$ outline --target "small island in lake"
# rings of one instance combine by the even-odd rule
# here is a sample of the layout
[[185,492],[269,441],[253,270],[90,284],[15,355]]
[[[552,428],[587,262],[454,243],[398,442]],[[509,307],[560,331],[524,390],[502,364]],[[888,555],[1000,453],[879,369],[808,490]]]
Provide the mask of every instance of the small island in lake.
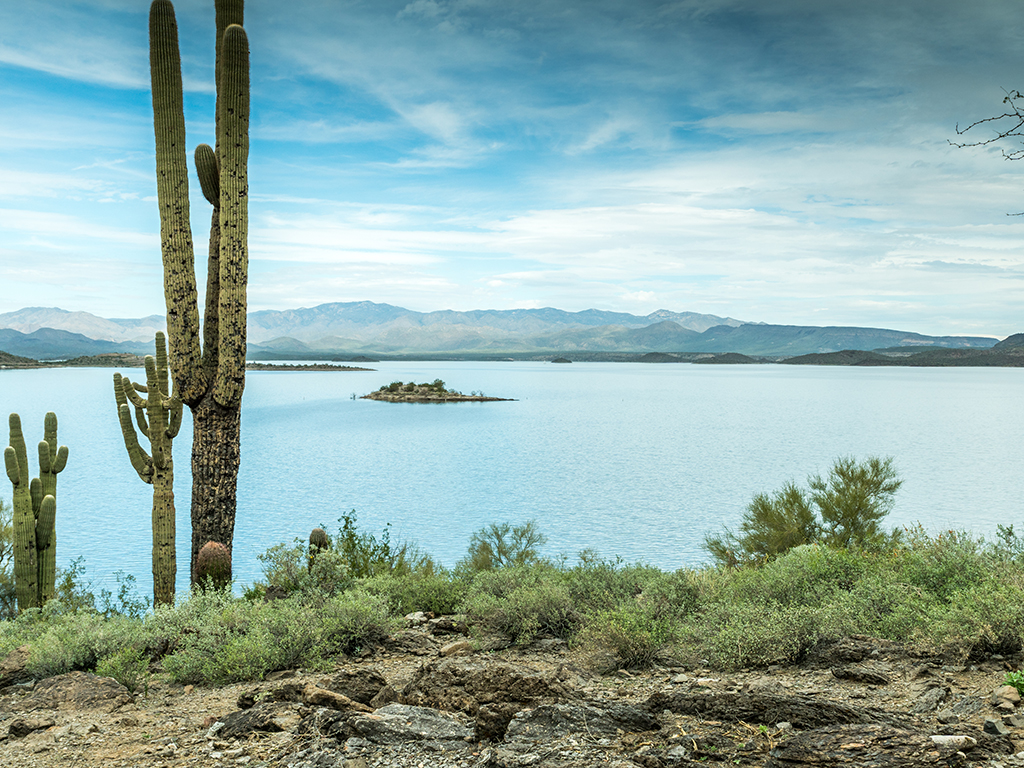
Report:
[[483,392],[472,392],[468,395],[446,388],[443,380],[437,379],[433,382],[418,384],[412,382],[404,383],[399,380],[383,386],[378,390],[360,398],[390,402],[429,402],[433,403],[448,402],[475,402],[510,401],[514,399],[485,396]]

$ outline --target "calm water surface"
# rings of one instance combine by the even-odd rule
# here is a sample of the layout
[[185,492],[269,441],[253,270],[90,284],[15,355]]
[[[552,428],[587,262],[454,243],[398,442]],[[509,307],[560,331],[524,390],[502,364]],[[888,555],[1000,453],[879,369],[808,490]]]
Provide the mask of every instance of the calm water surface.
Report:
[[[549,540],[547,554],[574,554],[584,548],[670,568],[703,563],[702,536],[738,522],[752,495],[822,471],[838,456],[892,455],[905,482],[889,522],[902,525],[920,521],[929,529],[960,527],[990,535],[998,524],[1021,523],[1021,499],[1024,369],[868,369],[814,367],[510,363],[379,363],[375,372],[253,372],[248,374],[243,409],[243,454],[235,544],[235,575],[243,583],[261,576],[256,554],[324,524],[333,533],[342,513],[355,509],[361,528],[377,533],[391,522],[394,540],[408,538],[450,566],[464,553],[471,534],[487,522],[537,520]],[[84,555],[87,573],[97,586],[111,586],[116,569],[136,575],[142,595],[150,592],[150,490],[131,470],[117,423],[109,369],[0,371],[0,413],[20,412],[29,446],[41,440],[43,414],[54,409],[60,420],[59,440],[70,447],[69,465],[58,481],[58,564]],[[516,398],[516,402],[444,404],[393,404],[354,399],[394,380],[431,381],[438,377],[457,390]],[[187,418],[175,445],[179,553],[189,552],[189,459],[191,424]],[[179,590],[187,585],[187,568],[179,564]],[[12,491],[5,481],[0,494],[9,503]]]

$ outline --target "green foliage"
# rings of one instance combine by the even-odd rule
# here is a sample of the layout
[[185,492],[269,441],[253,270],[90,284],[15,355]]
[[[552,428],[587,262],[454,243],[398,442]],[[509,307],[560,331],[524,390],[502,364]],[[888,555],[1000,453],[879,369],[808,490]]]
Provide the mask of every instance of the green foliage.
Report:
[[413,573],[405,575],[384,574],[368,578],[360,582],[360,587],[371,594],[377,595],[385,599],[391,610],[396,616],[404,616],[417,611],[429,612],[438,615],[456,614],[462,612],[464,603],[470,585],[465,579],[461,579],[446,571],[439,571],[432,573]]
[[808,479],[812,503],[817,507],[822,523],[822,542],[832,547],[867,547],[887,544],[888,534],[881,528],[881,522],[892,510],[894,496],[903,483],[898,477],[891,458],[870,457],[865,462],[857,462],[852,456],[835,460],[827,478],[815,476]]
[[486,630],[504,635],[521,644],[529,643],[538,637],[571,638],[582,624],[583,618],[560,571],[552,565],[512,566],[500,570],[480,572],[473,581],[466,603],[467,616]]
[[355,510],[340,517],[341,528],[335,536],[327,539],[330,548],[324,548],[296,539],[292,545],[278,544],[257,556],[262,565],[265,583],[255,585],[247,591],[247,596],[254,599],[270,594],[277,596],[296,594],[334,595],[349,589],[357,580],[389,575],[400,576],[427,576],[441,571],[432,559],[410,543],[393,544],[391,540],[390,524],[386,525],[379,537],[358,528]]
[[790,482],[771,494],[757,494],[748,506],[737,534],[727,529],[718,536],[705,536],[704,547],[720,565],[730,567],[761,564],[801,545],[820,544],[831,547],[885,548],[894,544],[898,536],[881,529],[881,521],[892,509],[894,495],[902,484],[895,471],[892,459],[871,457],[863,462],[848,457],[835,460],[826,478],[816,475],[808,478],[809,492]]
[[615,668],[638,668],[650,666],[659,656],[669,654],[679,635],[679,624],[669,616],[662,614],[651,604],[634,601],[621,604],[612,609],[602,611],[590,617],[582,634],[584,643],[612,652],[615,659]]
[[1004,685],[1008,685],[1014,687],[1020,694],[1024,695],[1024,671],[1017,670],[1017,671],[1008,672],[1004,680]]
[[138,649],[130,647],[124,647],[100,659],[96,665],[95,672],[98,676],[111,677],[123,685],[130,692],[135,693],[142,687],[148,688],[149,670],[149,660],[145,653]]
[[436,567],[431,558],[423,553],[415,546],[407,542],[396,545],[391,542],[390,531],[390,523],[386,524],[379,538],[370,533],[358,530],[355,509],[339,518],[343,526],[335,538],[335,546],[347,564],[349,575],[353,578],[363,578],[387,573],[403,575],[415,572],[432,572]]
[[472,535],[467,553],[460,566],[472,572],[488,571],[513,566],[520,566],[540,562],[538,549],[548,540],[540,531],[535,520],[530,520],[517,526],[507,522],[489,524]]
[[12,619],[17,615],[17,604],[13,566],[13,542],[12,507],[0,499],[0,621]]
[[298,596],[264,603],[233,599],[228,591],[207,590],[196,594],[174,610],[160,610],[156,615],[160,634],[176,639],[177,649],[164,659],[164,668],[177,682],[214,684],[261,679],[269,672],[301,666],[320,669],[329,668],[332,657],[378,644],[395,628],[384,600],[358,590],[330,597],[315,605],[310,605]]

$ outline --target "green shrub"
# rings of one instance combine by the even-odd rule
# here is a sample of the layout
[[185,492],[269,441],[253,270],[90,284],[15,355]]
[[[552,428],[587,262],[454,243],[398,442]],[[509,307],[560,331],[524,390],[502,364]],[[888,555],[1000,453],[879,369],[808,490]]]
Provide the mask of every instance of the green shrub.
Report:
[[392,617],[386,599],[359,589],[333,596],[323,607],[317,649],[318,654],[336,655],[342,653],[351,655],[363,649],[378,646],[399,626]]
[[610,651],[615,657],[617,668],[639,668],[649,666],[657,657],[669,654],[679,635],[679,623],[650,603],[628,602],[609,610],[601,611],[589,617],[582,634],[583,643],[593,647]]
[[508,523],[492,523],[472,534],[467,554],[460,564],[460,568],[473,572],[487,571],[514,566],[520,566],[540,562],[539,549],[548,539],[541,533],[535,519],[519,525]]
[[123,685],[130,692],[135,693],[143,686],[148,687],[149,667],[149,659],[142,651],[129,647],[124,647],[100,659],[96,666],[96,675],[110,677]]
[[539,637],[570,639],[582,624],[582,616],[565,583],[562,574],[552,566],[536,565],[532,566],[514,566],[495,571],[483,571],[473,580],[466,601],[466,609],[469,620],[488,631],[502,634],[521,644],[526,644]]
[[882,549],[894,543],[896,534],[884,532],[880,522],[892,509],[894,495],[902,484],[895,471],[892,458],[871,457],[861,463],[850,457],[836,459],[826,478],[816,475],[808,478],[809,491],[804,491],[791,482],[772,494],[757,494],[748,506],[737,534],[727,528],[718,536],[705,535],[704,547],[720,565],[730,567],[761,564],[801,545],[818,544],[836,548]]
[[469,586],[468,581],[447,572],[442,571],[437,573],[415,573],[403,576],[387,574],[368,578],[360,582],[360,587],[371,594],[377,595],[386,600],[392,612],[400,617],[416,611],[431,612],[437,615],[444,615],[464,612],[464,602]]

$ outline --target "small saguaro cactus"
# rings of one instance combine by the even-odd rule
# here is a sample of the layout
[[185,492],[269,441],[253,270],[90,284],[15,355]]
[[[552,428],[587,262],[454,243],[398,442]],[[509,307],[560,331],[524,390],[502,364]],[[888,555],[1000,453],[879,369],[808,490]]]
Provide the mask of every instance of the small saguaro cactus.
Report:
[[[172,441],[179,431],[182,418],[182,401],[170,391],[168,363],[164,333],[158,332],[155,339],[156,356],[145,356],[146,385],[137,384],[117,373],[113,375],[115,396],[123,439],[132,465],[142,480],[153,486],[152,525],[152,566],[155,604],[173,605],[176,579],[175,514],[173,483]],[[134,408],[138,431],[150,441],[150,453],[146,452],[141,446],[133,424],[130,403]]]
[[10,413],[9,424],[10,445],[4,451],[5,470],[13,486],[14,507],[13,512],[15,588],[19,611],[34,607],[40,607],[55,594],[56,554],[55,519],[56,511],[56,475],[65,468],[68,456],[68,447],[57,445],[57,416],[50,411],[44,418],[44,440],[38,444],[40,476],[30,480],[26,446],[18,414]]
[[308,566],[308,571],[312,571],[316,557],[323,550],[330,548],[330,541],[328,536],[323,528],[317,527],[312,530],[309,537]]
[[231,556],[226,547],[219,542],[209,541],[200,550],[196,563],[197,585],[204,586],[211,584],[216,589],[223,589],[231,582]]

